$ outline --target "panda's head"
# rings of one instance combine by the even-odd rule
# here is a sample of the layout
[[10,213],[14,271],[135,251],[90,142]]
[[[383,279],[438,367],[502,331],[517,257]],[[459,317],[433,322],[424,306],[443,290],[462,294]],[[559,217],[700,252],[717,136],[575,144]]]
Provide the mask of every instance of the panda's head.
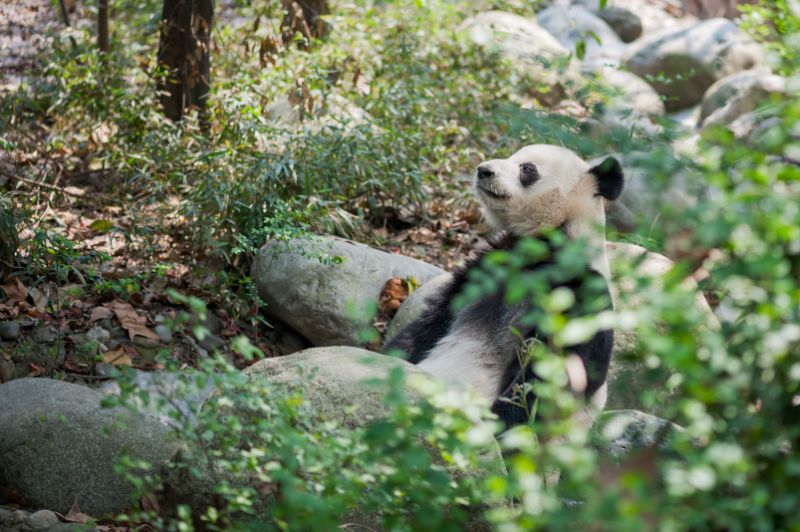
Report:
[[622,168],[617,160],[609,157],[597,166],[591,167],[573,152],[560,146],[538,144],[525,147],[506,159],[496,159],[483,162],[478,166],[474,182],[477,195],[483,206],[484,214],[490,223],[500,230],[506,230],[518,235],[534,234],[545,228],[566,227],[569,235],[576,238],[583,231],[591,230],[592,226],[601,225],[605,222],[603,199],[613,200],[619,197],[624,183]]

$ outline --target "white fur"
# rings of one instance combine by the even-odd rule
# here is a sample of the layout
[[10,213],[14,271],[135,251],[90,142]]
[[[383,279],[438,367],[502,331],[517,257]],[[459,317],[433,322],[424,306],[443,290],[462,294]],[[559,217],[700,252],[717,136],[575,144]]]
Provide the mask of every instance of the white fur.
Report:
[[440,339],[426,358],[417,365],[423,369],[446,380],[451,383],[471,388],[481,396],[491,402],[495,400],[500,392],[499,387],[501,381],[503,368],[487,363],[497,357],[488,343],[485,339],[477,337],[475,331],[456,328]]

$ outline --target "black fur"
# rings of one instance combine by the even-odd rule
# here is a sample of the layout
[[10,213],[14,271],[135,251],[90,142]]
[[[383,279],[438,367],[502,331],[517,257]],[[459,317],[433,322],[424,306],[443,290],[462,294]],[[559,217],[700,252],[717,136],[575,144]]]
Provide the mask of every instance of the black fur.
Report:
[[620,195],[624,186],[624,176],[621,164],[614,157],[608,157],[599,164],[590,169],[590,173],[596,176],[597,182],[598,194],[610,200],[616,200]]
[[[469,272],[480,267],[486,254],[494,250],[513,251],[519,239],[509,234],[491,242],[455,274],[451,282],[428,300],[428,308],[418,319],[404,328],[385,346],[384,351],[399,349],[405,353],[408,361],[418,364],[424,360],[439,341],[448,334],[458,315],[459,322],[488,332],[489,340],[497,350],[497,360],[486,360],[487,365],[502,364],[502,379],[498,387],[500,393],[491,410],[509,427],[528,422],[535,397],[531,391],[524,401],[520,401],[518,390],[524,382],[534,382],[537,378],[530,365],[520,360],[521,342],[536,339],[546,343],[550,340],[539,330],[535,319],[529,319],[539,308],[535,300],[511,305],[505,302],[505,286],[456,311],[452,307],[453,300],[461,294],[468,282]],[[550,290],[560,287],[571,288],[577,300],[570,315],[584,315],[611,307],[611,300],[605,280],[600,273],[588,268],[572,272],[553,263],[555,249],[550,238],[540,237],[551,248],[549,257],[526,265],[523,271],[544,273]],[[566,347],[565,352],[575,353],[581,358],[587,371],[588,383],[585,395],[588,400],[606,380],[613,344],[613,330],[598,331],[587,343]],[[509,332],[513,327],[518,335]]]

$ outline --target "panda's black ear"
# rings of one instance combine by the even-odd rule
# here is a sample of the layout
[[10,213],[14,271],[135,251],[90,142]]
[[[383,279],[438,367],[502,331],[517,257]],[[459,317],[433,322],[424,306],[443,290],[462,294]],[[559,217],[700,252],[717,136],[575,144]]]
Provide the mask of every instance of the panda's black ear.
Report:
[[591,168],[589,172],[596,177],[598,194],[609,200],[616,200],[620,195],[624,186],[624,177],[621,164],[614,157],[607,157],[599,164]]

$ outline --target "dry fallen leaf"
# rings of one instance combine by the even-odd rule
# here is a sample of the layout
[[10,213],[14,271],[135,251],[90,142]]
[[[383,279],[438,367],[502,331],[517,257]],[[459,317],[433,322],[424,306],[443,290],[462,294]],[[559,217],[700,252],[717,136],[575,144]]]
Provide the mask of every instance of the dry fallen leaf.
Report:
[[409,295],[409,291],[407,283],[401,277],[393,277],[386,282],[380,295],[379,302],[379,307],[382,312],[387,312],[393,314],[399,308],[401,304]]
[[89,321],[92,322],[98,321],[109,317],[112,315],[112,311],[108,307],[99,306],[92,309],[91,315]]
[[44,285],[39,288],[35,287],[30,289],[29,294],[33,300],[36,310],[42,313],[45,312],[47,305],[49,301],[49,287]]
[[28,295],[28,290],[18,278],[15,278],[14,281],[4,285],[0,285],[0,289],[4,291],[8,299],[8,303],[15,302],[25,302]]
[[146,494],[148,495],[143,495],[140,499],[141,506],[143,510],[147,512],[151,512],[157,515],[160,514],[160,507],[157,500],[155,496],[151,494]]
[[139,315],[130,304],[119,300],[115,300],[107,305],[114,313],[124,329],[128,331],[131,340],[137,335],[154,340],[159,340],[158,335],[146,326],[146,317]]
[[127,351],[122,347],[105,352],[101,356],[102,360],[107,363],[116,366],[133,366],[133,362]]

